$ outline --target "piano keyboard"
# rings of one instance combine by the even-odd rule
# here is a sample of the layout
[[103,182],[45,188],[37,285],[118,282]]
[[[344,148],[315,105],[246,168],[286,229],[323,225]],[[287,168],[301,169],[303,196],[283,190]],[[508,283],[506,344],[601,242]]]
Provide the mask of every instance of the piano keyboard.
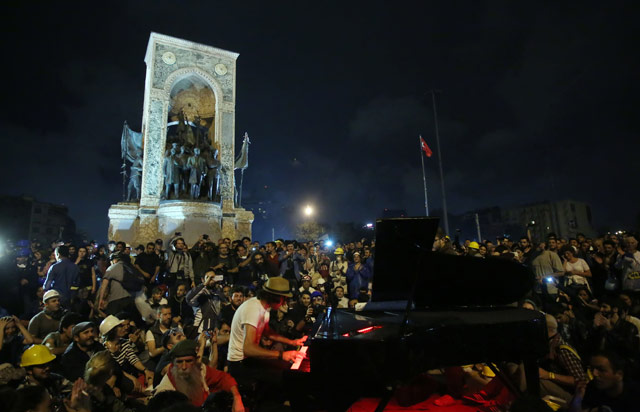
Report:
[[297,359],[292,365],[290,369],[293,370],[298,370],[299,368],[306,356],[306,352],[307,352],[308,346],[302,346],[299,351],[301,353],[305,356],[303,356]]

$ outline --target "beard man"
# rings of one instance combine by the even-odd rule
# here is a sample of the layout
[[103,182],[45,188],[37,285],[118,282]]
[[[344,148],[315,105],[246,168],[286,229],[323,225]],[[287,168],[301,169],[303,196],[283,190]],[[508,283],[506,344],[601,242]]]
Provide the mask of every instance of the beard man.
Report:
[[174,345],[170,352],[173,361],[169,368],[168,372],[156,388],[156,393],[171,390],[176,390],[186,395],[194,406],[200,407],[211,393],[219,391],[229,392],[233,397],[233,412],[243,412],[244,408],[241,397],[238,391],[235,379],[229,374],[212,368],[200,362],[197,356],[197,343],[192,340],[182,340]]

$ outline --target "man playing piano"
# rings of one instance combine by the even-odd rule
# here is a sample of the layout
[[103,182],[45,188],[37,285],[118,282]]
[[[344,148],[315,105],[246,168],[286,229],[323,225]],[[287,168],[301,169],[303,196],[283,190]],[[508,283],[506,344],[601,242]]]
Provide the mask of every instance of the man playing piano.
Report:
[[270,330],[268,325],[271,308],[277,310],[285,301],[287,297],[291,297],[289,281],[281,277],[270,277],[259,292],[257,296],[246,301],[237,309],[232,321],[228,352],[229,373],[242,385],[248,385],[255,383],[275,389],[272,393],[282,393],[282,373],[289,365],[305,355],[297,350],[281,351],[265,349],[259,345],[263,336],[268,337],[273,341],[292,346],[301,346],[305,338],[294,340],[281,336]]

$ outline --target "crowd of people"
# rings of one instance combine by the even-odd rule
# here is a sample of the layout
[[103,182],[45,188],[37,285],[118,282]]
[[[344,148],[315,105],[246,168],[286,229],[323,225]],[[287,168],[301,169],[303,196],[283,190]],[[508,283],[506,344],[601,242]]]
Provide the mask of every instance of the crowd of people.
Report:
[[[180,410],[239,411],[267,404],[287,408],[297,397],[282,384],[283,370],[303,356],[298,350],[318,318],[330,307],[349,310],[367,303],[371,296],[376,242],[364,240],[329,247],[323,242],[274,241],[261,244],[246,237],[238,240],[223,238],[215,242],[203,235],[190,247],[178,233],[167,245],[160,239],[133,247],[123,242],[110,241],[107,245],[56,243],[47,251],[36,242],[15,258],[15,281],[19,286],[20,309],[0,308],[0,386],[7,411],[115,411]],[[537,279],[534,288],[520,306],[546,313],[550,355],[540,363],[541,395],[552,395],[574,411],[607,405],[615,411],[629,407],[639,377],[640,347],[640,253],[637,249],[637,236],[630,233],[590,239],[580,234],[567,240],[553,235],[535,245],[527,235],[514,242],[506,236],[493,242],[455,241],[444,235],[436,236],[434,252],[489,258],[511,259],[531,268]],[[483,390],[464,398],[482,408],[508,408],[512,400],[493,378]]]
[[[596,238],[589,238],[579,233],[573,238],[563,238],[551,233],[544,240],[534,243],[527,234],[515,241],[505,236],[492,241],[479,242],[468,240],[457,242],[443,235],[436,236],[434,250],[444,253],[470,256],[482,259],[491,257],[515,261],[529,267],[535,276],[535,283],[527,298],[518,303],[521,307],[545,313],[549,342],[549,354],[539,365],[541,396],[553,397],[555,405],[563,406],[573,412],[608,406],[612,411],[625,410],[638,410],[640,403],[638,395],[640,374],[640,256],[637,234],[628,232],[623,234],[609,234]],[[491,408],[506,408],[514,398],[507,391],[493,390],[502,386],[491,380],[487,389],[466,398],[470,403]]]
[[[235,241],[226,238],[213,242],[204,235],[190,248],[182,237],[176,236],[165,248],[162,238],[134,248],[123,242],[112,241],[105,245],[88,242],[82,245],[54,243],[51,250],[45,250],[35,241],[14,259],[15,281],[19,286],[20,308],[0,308],[0,390],[4,390],[7,410],[72,410],[113,411],[140,410],[177,403],[217,410],[243,411],[246,403],[259,403],[287,407],[292,397],[282,386],[282,370],[302,356],[298,349],[317,318],[330,306],[348,308],[369,300],[375,243],[358,242],[329,249],[320,243],[277,240],[262,245],[247,238]],[[258,380],[278,390],[266,396],[255,388]],[[242,321],[235,326],[233,320],[240,314]]]

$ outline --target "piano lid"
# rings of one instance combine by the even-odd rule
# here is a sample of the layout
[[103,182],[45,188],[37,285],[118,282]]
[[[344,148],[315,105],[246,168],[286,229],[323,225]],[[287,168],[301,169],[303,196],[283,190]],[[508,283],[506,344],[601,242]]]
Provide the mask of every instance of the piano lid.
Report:
[[375,251],[372,301],[407,300],[409,296],[415,276],[418,277],[413,299],[417,308],[425,307],[434,308],[504,305],[520,300],[532,287],[534,280],[533,273],[523,265],[500,258],[482,258],[450,255],[432,252],[433,243],[439,222],[438,218],[425,217],[407,218],[377,219],[376,224],[376,247]]

